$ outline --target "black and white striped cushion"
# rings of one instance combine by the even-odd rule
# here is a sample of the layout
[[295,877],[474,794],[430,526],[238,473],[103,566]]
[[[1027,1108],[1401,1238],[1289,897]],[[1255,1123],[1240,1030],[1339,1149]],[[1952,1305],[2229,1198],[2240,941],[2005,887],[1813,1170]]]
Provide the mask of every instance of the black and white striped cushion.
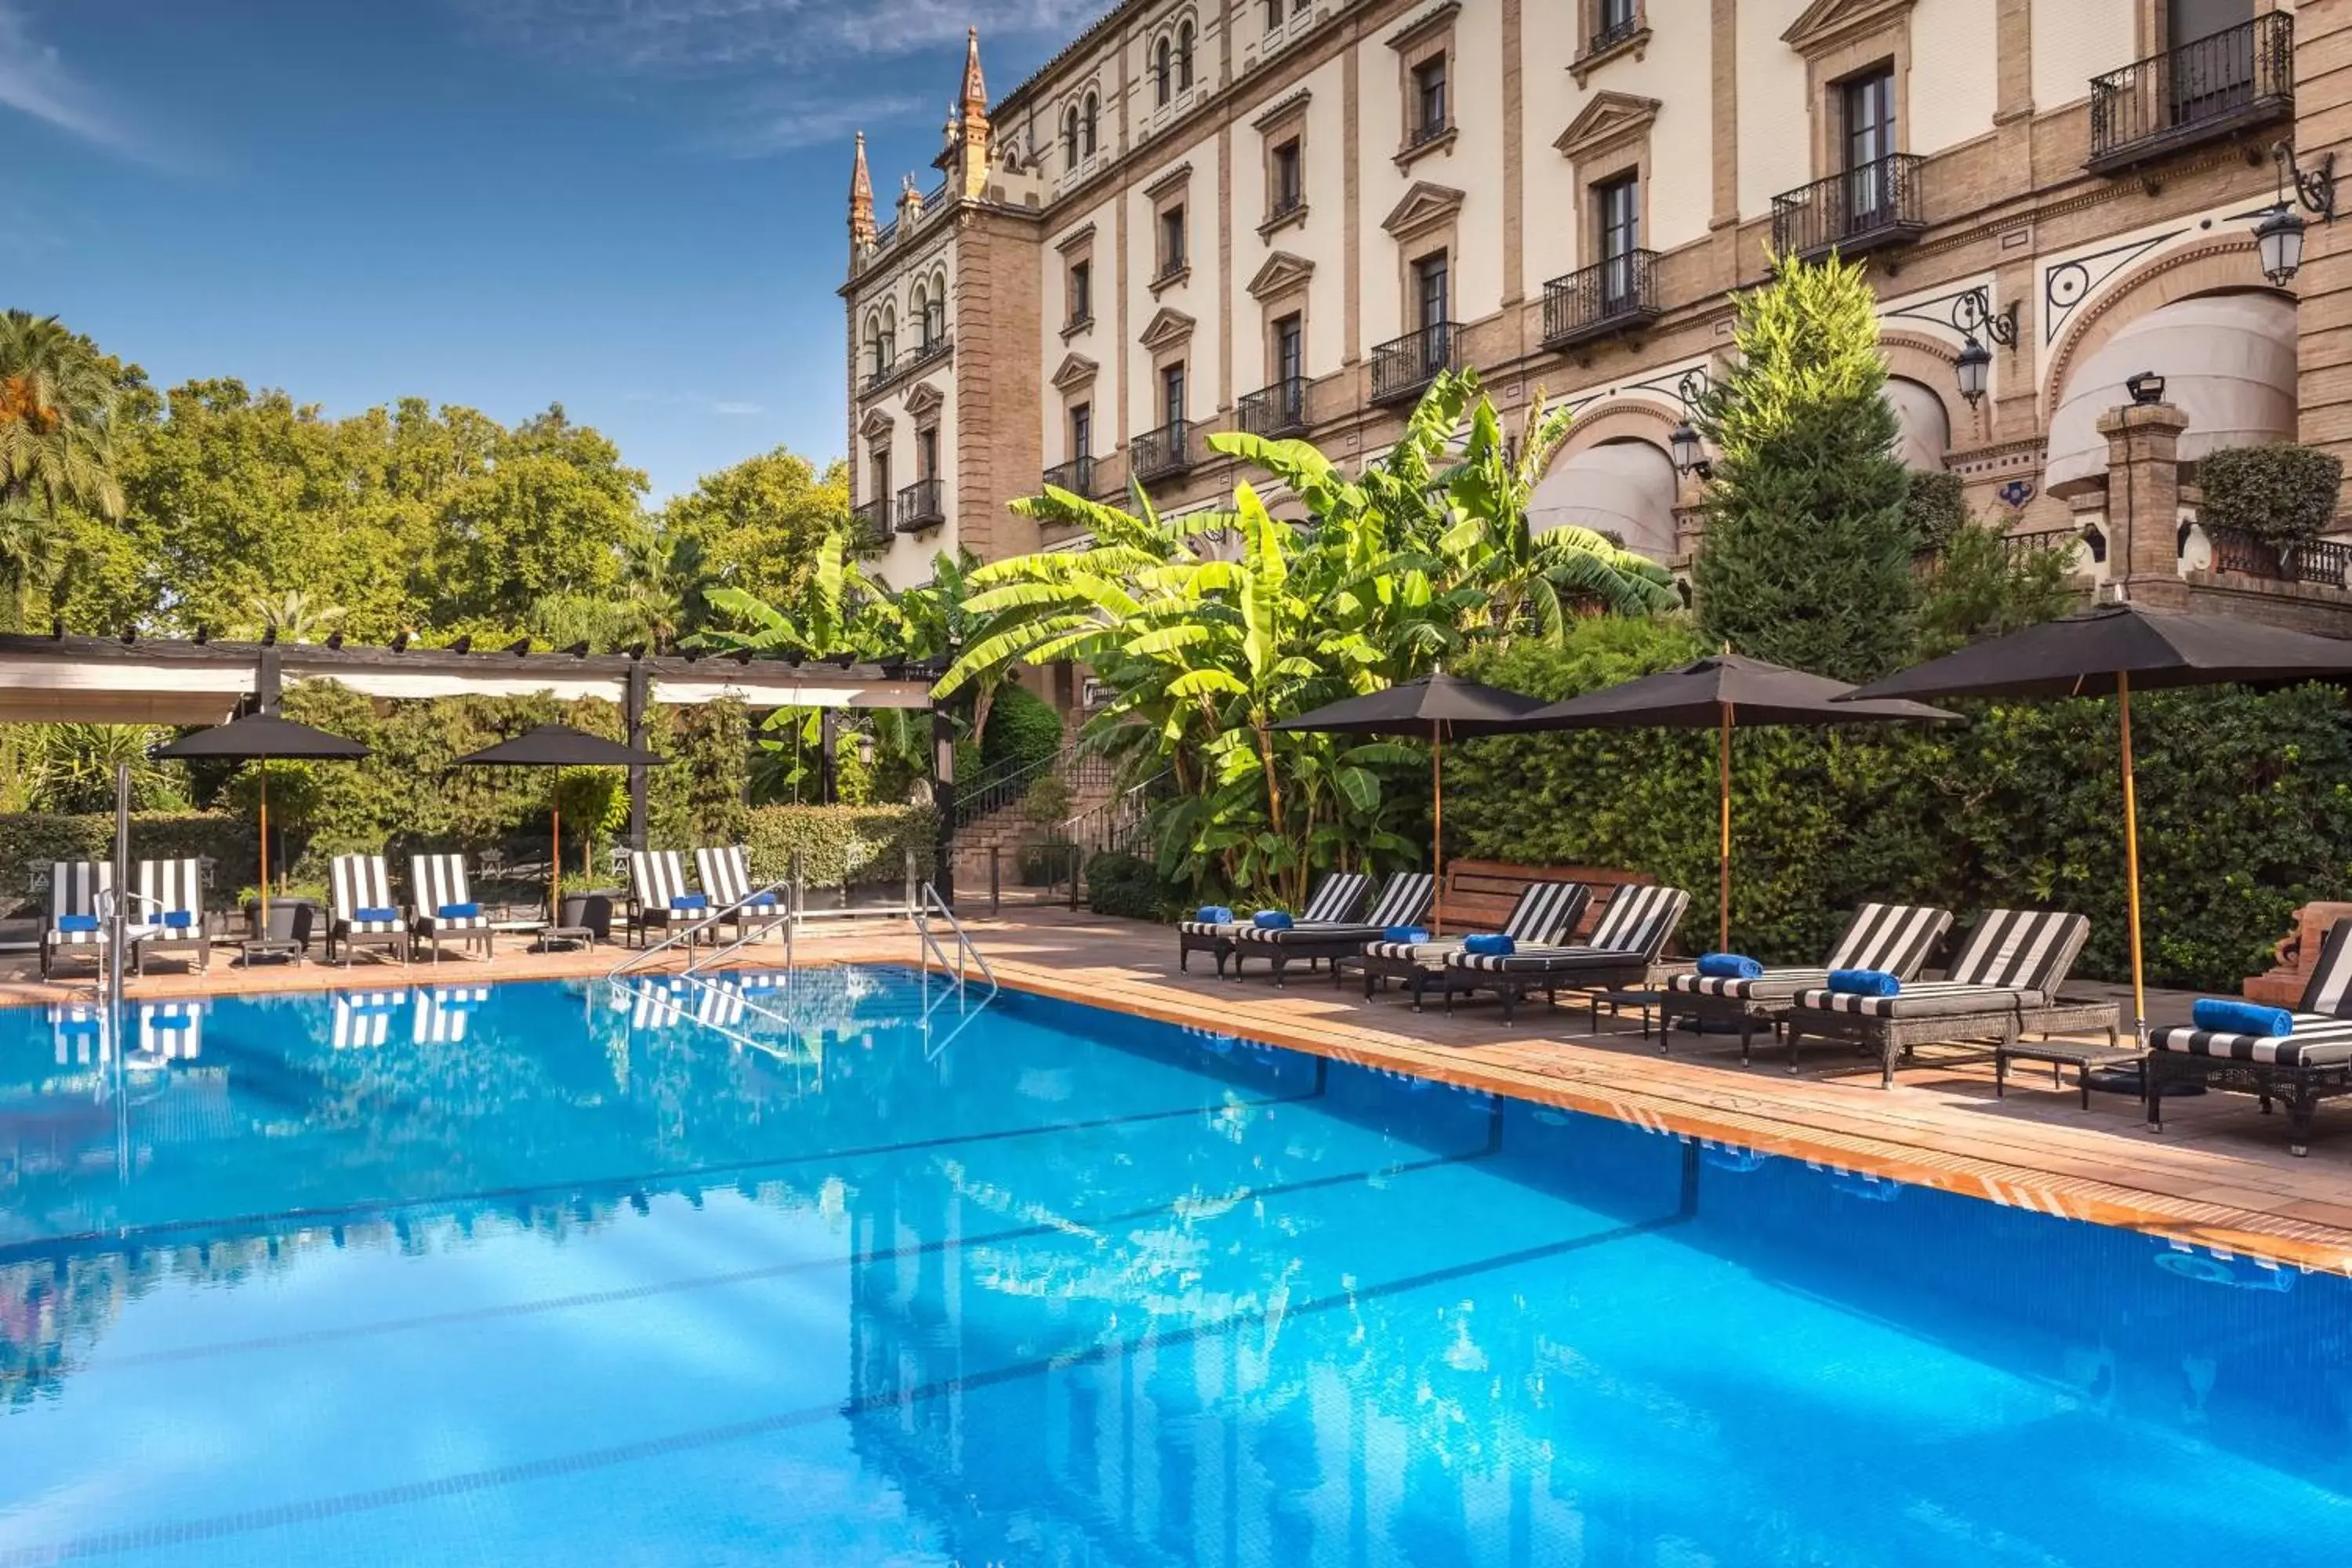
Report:
[[687,879],[679,853],[674,850],[656,851],[632,850],[629,856],[633,886],[639,904],[646,910],[666,914],[671,910],[673,900],[688,892]]
[[1297,921],[1291,927],[1266,929],[1252,925],[1238,929],[1240,941],[1276,944],[1288,941],[1311,940],[1320,942],[1341,939],[1355,931],[1374,938],[1394,926],[1414,924],[1426,917],[1433,897],[1434,880],[1430,874],[1415,873],[1391,877],[1375,909],[1360,921],[1342,919],[1325,921]]
[[1349,922],[1356,914],[1369,889],[1370,878],[1363,873],[1328,873],[1310,899],[1307,908],[1297,919],[1301,924]]
[[194,928],[169,928],[163,925],[163,915],[174,912],[187,913],[200,925],[203,907],[203,870],[200,858],[166,860],[142,860],[138,865],[136,880],[139,898],[131,912],[135,921],[165,939],[194,935]]
[[452,854],[419,854],[412,857],[412,885],[415,894],[417,926],[427,932],[482,929],[491,925],[488,915],[444,917],[437,912],[446,906],[474,902],[463,855]]
[[1826,988],[1831,970],[1864,969],[1885,971],[1908,982],[1917,972],[1951,921],[1952,914],[1938,908],[1864,904],[1833,946],[1825,967],[1772,967],[1750,980],[1687,973],[1671,977],[1668,987],[1677,994],[1706,995],[1734,1000],[1789,1000],[1806,991]]
[[[1590,891],[1581,882],[1539,881],[1524,888],[1502,928],[1517,944],[1549,945],[1560,943],[1572,930],[1589,900]],[[1430,968],[1442,967],[1449,955],[1461,951],[1465,937],[1454,937],[1420,943],[1378,941],[1365,945],[1366,956],[1398,962],[1412,962]]]
[[1493,973],[1570,973],[1580,969],[1617,968],[1654,962],[1686,910],[1690,896],[1683,889],[1654,885],[1622,888],[1612,900],[1588,943],[1571,945],[1520,947],[1509,954],[1460,952],[1450,956],[1448,963],[1460,968]]
[[2088,933],[2088,919],[2083,915],[2055,911],[1995,910],[1987,913],[1971,931],[1943,981],[1907,984],[1894,997],[1865,996],[1821,989],[1802,991],[1794,1001],[1797,1007],[1879,1018],[1925,1017],[2024,1011],[2043,1005],[2062,987]]
[[745,849],[738,845],[715,847],[698,847],[693,854],[701,883],[714,909],[734,909],[740,907],[752,892]]
[[384,857],[352,855],[334,858],[331,864],[331,892],[334,922],[342,930],[355,935],[394,934],[403,930],[403,923],[396,914],[392,919],[356,920],[356,910],[394,909]]
[[52,862],[48,929],[44,939],[54,946],[103,945],[109,938],[103,924],[97,930],[67,931],[57,929],[58,920],[65,916],[98,916],[99,896],[113,887],[113,870],[110,861]]
[[2332,1066],[2352,1061],[2352,920],[2332,927],[2286,1036],[2265,1037],[2174,1026],[2150,1031],[2149,1045],[2155,1050],[2278,1066]]
[[1880,1018],[2018,1014],[2043,1005],[2043,994],[2021,988],[1942,981],[1908,984],[1894,996],[1871,996],[1819,988],[1801,991],[1793,1000],[1796,1007]]
[[1181,934],[1194,936],[1231,936],[1241,929],[1240,922],[1221,923],[1192,920],[1177,922]]

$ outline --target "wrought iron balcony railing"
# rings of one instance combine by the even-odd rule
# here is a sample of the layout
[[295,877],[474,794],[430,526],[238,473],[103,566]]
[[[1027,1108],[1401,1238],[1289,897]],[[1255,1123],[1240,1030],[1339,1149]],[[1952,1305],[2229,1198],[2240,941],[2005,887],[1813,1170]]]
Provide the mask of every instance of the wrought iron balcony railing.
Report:
[[911,532],[940,526],[944,522],[942,481],[935,477],[919,480],[902,489],[897,497],[896,527],[899,532]]
[[943,331],[928,340],[919,342],[902,358],[899,368],[905,369],[924,363],[947,354],[953,347],[953,338],[951,333]]
[[1409,129],[1406,140],[1406,150],[1412,151],[1441,139],[1454,128],[1451,116],[1448,111],[1423,121]]
[[1046,468],[1042,477],[1043,486],[1058,489],[1084,497],[1091,498],[1095,493],[1095,459],[1090,456],[1079,456],[1062,464]]
[[1288,377],[1243,397],[1236,406],[1236,425],[1241,431],[1265,437],[1282,437],[1307,430],[1307,384],[1303,377]]
[[2212,526],[2206,531],[2212,546],[2211,570],[2279,582],[2308,584],[2342,588],[2352,585],[2347,571],[2352,571],[2352,545],[2324,540],[2272,542],[2242,530]]
[[1393,402],[1415,396],[1452,364],[1454,343],[1454,327],[1451,322],[1438,322],[1374,347],[1371,359],[1372,399],[1375,403]]
[[1612,19],[1607,16],[1609,6],[1597,6],[1594,30],[1587,42],[1587,54],[1597,54],[1612,47],[1643,30],[1645,21],[1641,5],[1627,7],[1624,16]]
[[850,547],[854,553],[864,553],[879,550],[887,544],[890,531],[891,502],[886,498],[878,498],[851,509]]
[[1148,480],[1181,474],[1192,467],[1195,459],[1189,422],[1179,420],[1134,437],[1129,443],[1129,465],[1135,479]]
[[1775,252],[1814,259],[1834,249],[1851,255],[1914,240],[1926,226],[1920,189],[1921,156],[1899,153],[1885,156],[1773,197],[1773,242]]
[[1559,348],[1643,326],[1655,321],[1663,311],[1654,280],[1657,252],[1639,248],[1607,259],[1545,283],[1543,316],[1544,342],[1549,347]]
[[2223,138],[2255,126],[2292,117],[2294,105],[2294,15],[2275,11],[2092,79],[2090,153],[2085,166],[2100,174],[2118,172],[2169,154],[2181,148]]

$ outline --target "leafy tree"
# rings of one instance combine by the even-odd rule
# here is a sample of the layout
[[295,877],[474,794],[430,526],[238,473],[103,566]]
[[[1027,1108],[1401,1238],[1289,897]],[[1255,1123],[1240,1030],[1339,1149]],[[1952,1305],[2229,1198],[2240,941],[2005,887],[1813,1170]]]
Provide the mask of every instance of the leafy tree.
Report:
[[315,595],[298,589],[273,595],[256,595],[246,602],[247,620],[239,625],[236,635],[256,640],[267,633],[274,633],[277,640],[292,643],[322,642],[344,617],[342,607],[323,602]]
[[1706,536],[1692,567],[1698,626],[1706,638],[1748,655],[1859,683],[1887,672],[1910,652],[1915,636],[1914,532],[1906,513],[1909,480],[1892,451],[1898,426],[1881,393],[1887,374],[1877,347],[1876,300],[1859,268],[1832,258],[1818,265],[1780,258],[1769,282],[1738,297],[1738,363],[1702,414],[1701,425],[1721,452],[1706,507]]
[[2065,613],[2074,604],[2067,551],[2042,549],[2017,552],[2008,545],[2006,520],[1965,522],[1946,536],[1918,608],[1916,659],[1937,658],[1979,638],[2009,633]]
[[1965,485],[1959,475],[1944,470],[1910,472],[1905,506],[1917,551],[1941,550],[1948,540],[1970,521],[1965,498]]
[[[838,460],[822,468],[780,447],[703,478],[693,491],[669,501],[660,515],[661,538],[695,553],[703,576],[774,605],[795,600],[823,541],[847,526],[849,505],[847,466]],[[687,604],[681,623],[689,630],[703,624],[699,605]]]
[[69,556],[69,529],[64,515],[69,507],[86,508],[109,522],[121,515],[124,499],[117,469],[116,429],[121,393],[137,378],[53,318],[13,310],[0,312],[0,578],[5,578],[13,628],[24,629],[35,589],[52,590]]
[[555,593],[604,593],[618,584],[621,550],[637,523],[637,497],[647,482],[641,472],[624,467],[615,445],[592,428],[572,425],[559,405],[494,442],[488,468],[457,482],[439,508],[436,531],[437,556],[427,617],[440,625],[483,621],[507,626],[521,624],[541,598]]

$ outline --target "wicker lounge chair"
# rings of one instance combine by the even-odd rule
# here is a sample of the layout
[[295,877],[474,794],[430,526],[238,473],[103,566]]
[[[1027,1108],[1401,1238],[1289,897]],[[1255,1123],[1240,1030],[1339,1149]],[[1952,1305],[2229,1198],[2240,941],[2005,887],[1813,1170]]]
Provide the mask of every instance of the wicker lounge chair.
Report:
[[[1302,924],[1327,925],[1350,921],[1361,906],[1370,889],[1370,877],[1360,873],[1328,873],[1320,880],[1298,921]],[[1213,954],[1219,977],[1223,977],[1226,959],[1233,954],[1242,930],[1250,925],[1250,921],[1215,922],[1187,921],[1179,922],[1180,972],[1188,970],[1190,953],[1202,951]]]
[[1753,979],[1721,978],[1693,973],[1675,974],[1668,980],[1667,1025],[1661,1040],[1670,1039],[1673,1017],[1734,1024],[1740,1033],[1742,1066],[1750,1062],[1753,1037],[1759,1025],[1778,1028],[1799,992],[1826,988],[1831,970],[1873,970],[1892,973],[1906,983],[1912,981],[1953,922],[1952,912],[1937,908],[1872,903],[1862,906],[1833,946],[1822,968],[1769,968]]
[[412,889],[415,898],[412,931],[415,939],[429,945],[434,963],[438,962],[441,942],[449,940],[463,947],[478,946],[484,961],[493,956],[494,931],[490,919],[474,900],[463,855],[452,854],[420,854],[412,857]]
[[1940,981],[1907,984],[1893,997],[1866,996],[1816,988],[1801,991],[1788,1008],[1786,1033],[1790,1072],[1797,1070],[1800,1042],[1806,1037],[1847,1041],[1875,1051],[1881,1059],[1883,1087],[1891,1087],[1896,1060],[1919,1044],[1988,1041],[1999,1046],[2024,1034],[2104,1028],[2112,1045],[2118,1022],[2116,1004],[2064,999],[2059,994],[2088,933],[2087,917],[2063,912],[1996,910],[1980,918]]
[[40,969],[45,979],[50,976],[58,960],[68,953],[102,967],[111,937],[100,910],[101,895],[111,893],[113,868],[109,861],[52,862],[49,906],[41,933]]
[[1324,923],[1299,921],[1287,928],[1244,927],[1238,933],[1233,954],[1235,980],[1241,979],[1245,958],[1254,954],[1268,959],[1276,985],[1283,985],[1286,965],[1304,958],[1311,967],[1317,960],[1358,955],[1365,942],[1381,938],[1388,930],[1400,925],[1415,925],[1427,918],[1434,895],[1434,877],[1424,872],[1391,876],[1369,915],[1363,921]]
[[[634,850],[629,853],[633,913],[632,923],[639,946],[645,945],[650,930],[668,931],[675,925],[691,926],[701,922],[709,911],[709,897],[689,892],[680,852]],[[689,948],[696,939],[688,937]]]
[[1690,895],[1683,889],[1654,884],[1622,888],[1610,902],[1586,944],[1520,948],[1507,955],[1458,952],[1447,957],[1442,989],[1450,1013],[1454,994],[1490,990],[1501,995],[1506,1024],[1514,1020],[1517,1002],[1538,989],[1553,1000],[1560,990],[1595,991],[1649,984],[1660,957],[1687,909]]
[[150,956],[173,956],[185,959],[197,973],[209,969],[210,942],[205,925],[203,904],[203,861],[195,857],[181,859],[140,861],[136,874],[137,890],[126,913],[132,923],[131,949],[135,972],[142,976]]
[[723,912],[739,936],[772,931],[782,934],[786,920],[784,907],[773,892],[755,893],[745,848],[740,846],[698,848],[694,852],[697,871],[714,913]]
[[331,863],[331,916],[326,942],[326,958],[336,963],[339,947],[342,964],[348,968],[359,949],[374,949],[395,956],[404,964],[409,960],[409,928],[392,899],[390,879],[383,856],[337,856]]
[[2293,1016],[2294,1028],[2284,1037],[2242,1035],[2178,1026],[2151,1031],[2143,1071],[2148,1130],[2162,1131],[2162,1094],[2167,1084],[2193,1083],[2256,1095],[2265,1114],[2274,1100],[2286,1103],[2291,1154],[2305,1155],[2313,1115],[2320,1100],[2352,1095],[2352,921],[2344,921],[2330,929],[2318,963]]
[[[1553,947],[1568,940],[1591,900],[1591,889],[1581,882],[1537,880],[1524,887],[1501,929],[1517,942]],[[1465,936],[1416,943],[1375,940],[1363,944],[1357,960],[1364,970],[1364,992],[1368,1000],[1391,979],[1402,980],[1410,990],[1413,1009],[1422,1010],[1423,991],[1432,981],[1442,984],[1447,959],[1463,950]],[[1340,961],[1334,961],[1334,982],[1338,984]]]

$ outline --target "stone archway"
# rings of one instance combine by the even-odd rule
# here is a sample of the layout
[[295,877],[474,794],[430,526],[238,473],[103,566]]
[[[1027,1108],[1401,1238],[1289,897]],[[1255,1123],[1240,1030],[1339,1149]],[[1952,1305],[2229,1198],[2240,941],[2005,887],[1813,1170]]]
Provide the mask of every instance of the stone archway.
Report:
[[2234,291],[2268,293],[2292,302],[2297,298],[2290,291],[2273,289],[2263,279],[2251,230],[2210,237],[2147,261],[2076,312],[2048,350],[2037,403],[2038,417],[2046,428],[2077,365],[2105,346],[2122,328],[2166,305],[2200,295]]

